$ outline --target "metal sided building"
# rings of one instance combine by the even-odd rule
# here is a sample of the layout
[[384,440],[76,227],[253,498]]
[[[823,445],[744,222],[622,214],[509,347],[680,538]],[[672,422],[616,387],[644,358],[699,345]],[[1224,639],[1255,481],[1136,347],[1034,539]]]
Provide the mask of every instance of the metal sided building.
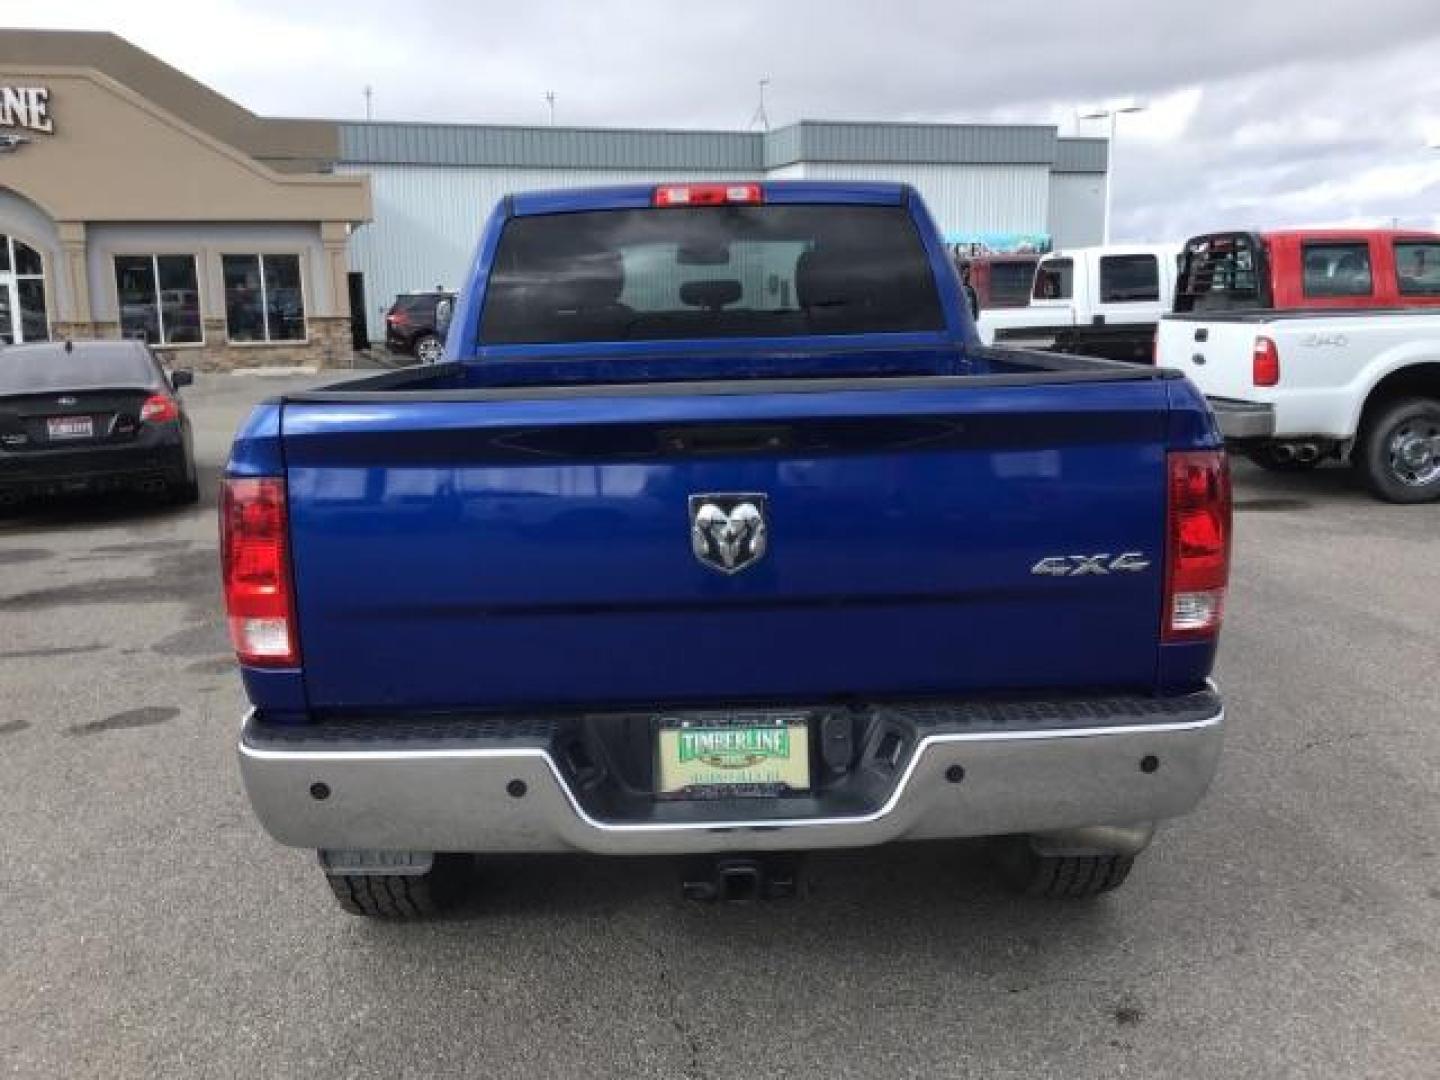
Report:
[[260,117],[112,33],[0,29],[0,344],[53,337],[135,337],[165,351],[173,362],[199,367],[349,363],[353,344],[383,338],[383,312],[398,293],[459,284],[484,221],[496,201],[509,192],[574,185],[714,179],[822,178],[908,181],[922,193],[952,246],[967,252],[1029,250],[1098,243],[1103,233],[1108,145],[1101,139],[1061,139],[1053,126],[802,121],[767,132],[372,123]]
[[369,176],[374,220],[355,229],[349,247],[352,307],[365,310],[370,341],[383,338],[383,313],[396,294],[461,283],[484,219],[498,200],[511,192],[566,186],[713,179],[843,179],[908,181],[922,194],[949,242],[966,251],[1035,250],[1100,243],[1103,232],[1107,155],[1106,140],[1059,138],[1055,127],[1044,125],[971,125],[802,121],[767,132],[488,126],[377,122],[340,124],[336,172]]

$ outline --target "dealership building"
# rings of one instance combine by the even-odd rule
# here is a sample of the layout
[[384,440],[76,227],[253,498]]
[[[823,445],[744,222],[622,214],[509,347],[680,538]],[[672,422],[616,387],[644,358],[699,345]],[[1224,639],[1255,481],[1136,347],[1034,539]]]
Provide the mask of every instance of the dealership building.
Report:
[[460,284],[483,222],[498,198],[511,191],[576,185],[709,179],[882,179],[909,182],[923,194],[948,241],[967,250],[1041,249],[1099,242],[1103,229],[1107,159],[1105,140],[1062,138],[1048,125],[964,125],[802,121],[766,132],[492,126],[261,118],[117,36],[105,33],[0,30],[0,343],[59,337],[139,337],[191,367],[348,363],[352,343],[383,337],[383,311],[397,293]]

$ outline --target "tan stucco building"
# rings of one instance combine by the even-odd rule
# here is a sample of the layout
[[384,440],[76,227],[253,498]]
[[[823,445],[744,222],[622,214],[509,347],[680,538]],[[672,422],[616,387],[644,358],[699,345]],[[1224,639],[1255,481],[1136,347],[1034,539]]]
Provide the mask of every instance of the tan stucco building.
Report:
[[179,365],[212,369],[246,365],[341,364],[349,361],[352,337],[347,284],[347,246],[352,228],[371,219],[370,181],[363,175],[333,175],[338,139],[335,123],[260,118],[112,34],[0,30],[0,342],[53,338],[142,336]]

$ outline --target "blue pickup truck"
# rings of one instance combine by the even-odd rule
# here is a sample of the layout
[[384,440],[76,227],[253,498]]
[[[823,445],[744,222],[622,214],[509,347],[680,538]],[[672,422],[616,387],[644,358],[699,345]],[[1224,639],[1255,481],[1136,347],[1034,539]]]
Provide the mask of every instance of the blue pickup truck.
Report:
[[1159,821],[1189,812],[1210,785],[1220,749],[1223,704],[1210,678],[1228,574],[1231,494],[1222,443],[1202,396],[1181,375],[1148,367],[981,347],[942,239],[917,194],[901,184],[794,183],[627,186],[514,195],[494,209],[455,310],[444,361],[290,395],[259,405],[236,437],[222,495],[223,576],[229,623],[250,703],[238,748],[244,783],[262,826],[281,843],[314,850],[341,906],[355,914],[426,915],[457,898],[474,854],[565,851],[689,855],[691,895],[765,896],[794,852],[908,840],[990,837],[1004,882],[1032,894],[1084,898],[1120,885]]

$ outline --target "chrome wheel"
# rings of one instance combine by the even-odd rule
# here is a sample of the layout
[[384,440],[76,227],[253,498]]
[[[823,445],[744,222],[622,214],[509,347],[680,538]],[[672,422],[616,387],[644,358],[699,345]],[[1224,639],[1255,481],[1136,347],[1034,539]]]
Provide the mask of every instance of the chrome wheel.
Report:
[[1396,479],[1411,487],[1424,487],[1440,479],[1440,420],[1428,416],[1406,420],[1391,433],[1387,448],[1390,468]]
[[418,361],[427,364],[437,363],[444,357],[444,343],[436,336],[427,336],[419,341],[416,346],[415,354]]

